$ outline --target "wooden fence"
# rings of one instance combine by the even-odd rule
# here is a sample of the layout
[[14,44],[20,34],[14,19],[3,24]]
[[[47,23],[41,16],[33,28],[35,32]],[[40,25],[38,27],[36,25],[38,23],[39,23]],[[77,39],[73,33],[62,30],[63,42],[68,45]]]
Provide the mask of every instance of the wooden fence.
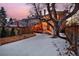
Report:
[[65,30],[65,33],[67,37],[67,39],[70,43],[71,47],[72,45],[72,50],[74,51],[76,55],[79,55],[79,25],[75,25],[71,26],[67,26]]

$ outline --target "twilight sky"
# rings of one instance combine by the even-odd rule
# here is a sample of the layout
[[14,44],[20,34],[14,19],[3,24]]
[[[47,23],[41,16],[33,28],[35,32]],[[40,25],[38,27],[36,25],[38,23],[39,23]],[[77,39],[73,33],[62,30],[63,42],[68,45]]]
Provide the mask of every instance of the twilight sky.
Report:
[[[19,20],[23,18],[25,18],[30,14],[29,11],[32,10],[32,5],[27,5],[24,3],[0,3],[0,7],[3,7],[1,6],[5,7],[6,12],[9,18],[10,17],[15,18]],[[56,10],[63,10],[64,8],[64,4],[59,3],[58,2],[56,7],[59,8]]]
[[24,4],[26,3],[0,3],[0,7],[2,7],[2,5],[5,9],[8,16],[9,17],[15,18],[18,19],[26,18],[29,14],[29,12],[31,8],[31,6],[29,5]]

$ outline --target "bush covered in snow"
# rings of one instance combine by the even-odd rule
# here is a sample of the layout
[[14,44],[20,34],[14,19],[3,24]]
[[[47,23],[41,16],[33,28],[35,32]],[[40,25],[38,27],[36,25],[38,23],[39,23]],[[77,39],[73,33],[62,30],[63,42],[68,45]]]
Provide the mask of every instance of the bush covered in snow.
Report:
[[69,18],[66,23],[67,26],[71,26],[79,23],[79,18],[77,17],[71,17],[73,18]]

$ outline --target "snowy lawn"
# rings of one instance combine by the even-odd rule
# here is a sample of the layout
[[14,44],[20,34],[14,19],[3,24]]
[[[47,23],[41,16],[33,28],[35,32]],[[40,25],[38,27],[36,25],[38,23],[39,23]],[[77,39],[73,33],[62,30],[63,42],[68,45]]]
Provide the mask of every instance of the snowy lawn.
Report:
[[65,54],[66,50],[66,49],[69,45],[70,44],[66,43],[66,41],[62,39],[58,38],[51,38],[51,36],[50,35],[42,34],[36,34],[36,36],[23,40],[11,43],[0,46],[0,55],[4,56],[4,55],[8,56],[6,55],[10,56],[8,55],[12,56],[10,55],[15,56],[54,56],[63,55],[67,55]]

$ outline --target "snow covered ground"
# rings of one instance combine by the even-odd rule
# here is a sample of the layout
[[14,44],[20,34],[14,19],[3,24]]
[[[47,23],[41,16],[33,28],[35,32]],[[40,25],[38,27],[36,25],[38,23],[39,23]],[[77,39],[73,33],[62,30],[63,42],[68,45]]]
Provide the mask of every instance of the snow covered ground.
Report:
[[66,49],[69,45],[70,44],[66,43],[66,41],[62,39],[58,38],[51,38],[51,36],[46,34],[36,34],[36,36],[30,38],[15,42],[0,46],[0,56],[53,56],[66,55],[66,53],[65,55]]

